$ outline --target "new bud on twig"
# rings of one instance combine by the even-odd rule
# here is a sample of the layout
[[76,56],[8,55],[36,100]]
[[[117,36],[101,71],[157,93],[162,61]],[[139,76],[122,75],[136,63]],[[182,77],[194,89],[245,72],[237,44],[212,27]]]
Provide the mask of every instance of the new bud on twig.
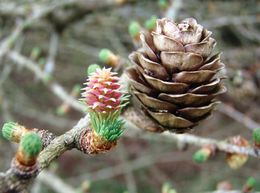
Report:
[[2,133],[5,138],[11,141],[16,142],[20,142],[20,138],[27,132],[28,132],[28,131],[25,127],[20,125],[17,123],[11,122],[7,122],[9,123],[5,123],[2,128]]
[[37,60],[41,53],[41,48],[39,47],[34,47],[31,52],[30,57],[31,59],[35,61],[36,60]]
[[141,28],[140,24],[136,21],[132,21],[129,25],[128,27],[128,31],[131,37],[137,42],[141,41],[140,40],[140,36]]
[[19,179],[20,180],[29,180],[34,177],[35,177],[38,171],[37,157],[42,149],[42,142],[40,137],[35,133],[30,131],[31,132],[27,132],[21,137],[18,150],[14,159],[12,160],[11,165],[11,170],[10,172],[15,175],[15,177]]
[[169,5],[169,2],[168,1],[170,0],[158,0],[158,5],[160,8],[165,10],[165,8],[166,10]]
[[[231,153],[227,153],[226,160],[231,169],[238,169],[244,165],[248,159],[248,155],[243,154]],[[236,145],[242,147],[248,147],[249,145],[248,141],[242,137],[240,136],[236,136],[234,137],[233,137],[228,140],[230,144]]]
[[97,64],[90,64],[87,69],[87,76],[89,76],[93,73],[96,72],[97,69],[100,69],[100,66]]
[[22,165],[29,166],[35,165],[39,154],[42,149],[42,143],[41,139],[36,133],[32,132],[27,132],[21,139],[19,144],[19,148],[17,152],[16,157],[17,161]]
[[247,193],[251,192],[254,188],[256,184],[256,182],[255,178],[252,177],[248,178],[248,179],[246,183],[243,188],[243,192],[246,193]]
[[255,147],[260,148],[260,128],[258,128],[254,130],[253,133],[253,139]]
[[120,66],[120,58],[114,54],[111,50],[107,49],[102,49],[99,53],[99,57],[100,61],[101,61],[106,64],[112,67],[118,67],[119,64]]
[[199,163],[203,163],[208,160],[209,157],[215,153],[215,147],[214,147],[210,145],[206,146],[205,146],[199,150],[193,155],[193,159],[195,162],[201,164]]
[[153,31],[155,29],[156,25],[156,20],[159,18],[157,16],[153,15],[154,16],[150,16],[152,17],[146,21],[144,25],[147,30],[149,31]]

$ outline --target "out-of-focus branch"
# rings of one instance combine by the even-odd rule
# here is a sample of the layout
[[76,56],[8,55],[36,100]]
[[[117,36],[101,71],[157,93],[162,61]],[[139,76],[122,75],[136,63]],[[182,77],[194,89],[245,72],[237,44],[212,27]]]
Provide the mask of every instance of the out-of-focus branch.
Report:
[[207,21],[202,22],[203,24],[203,26],[205,26],[210,29],[211,28],[217,28],[229,25],[239,25],[247,23],[248,24],[259,23],[260,21],[260,19],[255,15],[249,15],[247,16],[242,16],[224,17],[219,17],[215,19]]
[[49,81],[46,82],[47,74],[42,71],[35,62],[23,56],[16,52],[12,51],[9,51],[7,55],[10,59],[18,65],[24,66],[25,67],[30,70],[41,80],[46,83],[47,87],[59,98],[61,99],[68,104],[69,104],[75,109],[81,112],[83,112],[85,111],[85,107],[72,97],[64,90],[62,86],[55,82]]
[[73,179],[82,180],[86,179],[86,178],[91,180],[92,181],[97,181],[111,178],[124,174],[128,173],[127,172],[124,168],[125,168],[127,164],[128,170],[128,171],[132,171],[132,172],[139,169],[147,167],[156,163],[168,163],[176,161],[185,159],[184,155],[175,156],[174,157],[172,152],[168,152],[164,153],[160,153],[155,155],[155,154],[144,155],[135,159],[131,161],[123,162],[125,163],[118,164],[112,167],[101,169],[97,171],[90,173],[88,173],[73,177]]
[[164,135],[176,141],[203,147],[203,146],[207,145],[211,145],[215,146],[218,150],[231,153],[236,153],[248,155],[260,158],[260,150],[258,149],[251,148],[247,147],[241,147],[234,145],[232,145],[224,141],[219,141],[214,139],[199,137],[194,135],[188,134],[176,134],[168,132],[165,132],[161,134]]
[[170,19],[176,20],[183,3],[182,0],[176,0],[172,1],[170,6],[167,10],[165,14],[165,16],[168,18],[172,18]]
[[[0,60],[14,43],[22,32],[29,26],[45,16],[49,16],[49,20],[54,23],[53,24],[56,28],[56,30],[61,30],[70,23],[74,22],[76,20],[81,19],[86,14],[91,11],[91,12],[97,8],[101,8],[105,9],[109,6],[113,6],[120,5],[120,1],[116,0],[106,0],[102,1],[90,0],[86,1],[82,0],[64,0],[62,1],[54,1],[50,3],[46,3],[46,5],[42,5],[42,7],[36,6],[31,7],[32,10],[24,21],[19,23],[11,34],[2,41],[0,45]],[[74,4],[78,6],[75,6],[81,9],[75,11],[75,13],[66,12],[65,16],[59,12],[59,14],[55,15],[55,10],[58,8],[66,7]],[[59,16],[62,15],[62,17]]]
[[59,44],[59,38],[60,38],[58,33],[54,30],[53,31],[51,34],[49,46],[49,52],[47,61],[44,68],[44,72],[47,74],[52,74],[55,69],[55,60],[58,52]]
[[[218,150],[231,153],[236,153],[249,155],[251,156],[260,158],[260,149],[257,149],[249,147],[241,147],[227,143],[226,141],[219,141],[214,139],[206,138],[201,137],[190,134],[176,134],[166,131],[160,134],[162,135],[160,136],[164,136],[178,142],[189,144],[202,147],[206,145],[212,145],[218,149]],[[124,114],[125,119],[127,120],[129,125],[132,129],[145,128],[149,130],[150,130],[154,127],[156,127],[156,124],[154,123],[148,118],[143,115],[139,112],[135,110],[130,110],[129,111],[130,107]],[[134,124],[138,127],[136,127],[130,124]]]
[[218,111],[226,115],[240,123],[241,123],[251,130],[255,130],[256,128],[260,128],[260,124],[256,122],[249,117],[238,111],[229,105],[223,103],[218,106]]
[[[125,177],[127,184],[127,188],[129,192],[133,193],[137,193],[137,191],[136,182],[133,174],[131,170],[131,169],[128,164],[126,164],[124,169],[125,173]],[[119,148],[119,153],[121,157],[123,163],[127,162],[127,151],[123,143]]]
[[[216,190],[218,191],[208,192],[204,192],[207,193],[244,193],[242,191],[238,190],[232,190],[228,191],[224,190]],[[259,193],[257,192],[256,192],[254,193]]]
[[59,193],[74,193],[77,191],[72,187],[70,186],[66,183],[60,178],[54,174],[50,172],[46,171],[42,171],[39,175],[38,178],[41,182],[45,184],[56,192]]
[[32,12],[25,21],[19,23],[11,34],[3,40],[2,41],[0,45],[0,59],[1,59],[14,43],[25,28],[29,26],[41,18],[45,16],[56,9],[57,8],[62,7],[75,2],[75,0],[65,0],[67,1],[62,1],[57,3],[53,3],[41,9],[36,9],[32,11]]

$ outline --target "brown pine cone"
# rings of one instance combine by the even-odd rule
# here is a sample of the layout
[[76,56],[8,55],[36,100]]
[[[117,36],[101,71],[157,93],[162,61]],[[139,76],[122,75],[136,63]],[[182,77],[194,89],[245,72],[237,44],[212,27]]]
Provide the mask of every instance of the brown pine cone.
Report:
[[196,20],[192,18],[188,18],[182,21],[178,24],[168,19],[163,19],[158,19],[155,31],[151,32],[143,32],[140,37],[142,42],[142,48],[130,54],[129,58],[135,66],[128,69],[127,73],[130,81],[131,91],[146,113],[163,128],[180,133],[197,125],[202,120],[208,117],[218,102],[212,100],[227,89],[220,83],[221,79],[217,72],[224,68],[224,64],[220,60],[220,54],[211,55],[216,44],[215,40],[210,37],[212,33],[198,24]]

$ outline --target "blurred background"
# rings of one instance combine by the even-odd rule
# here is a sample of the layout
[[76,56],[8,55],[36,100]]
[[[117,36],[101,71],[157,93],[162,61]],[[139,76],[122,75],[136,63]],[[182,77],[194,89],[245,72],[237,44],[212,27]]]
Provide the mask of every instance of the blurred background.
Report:
[[[189,17],[194,17],[201,24],[213,32],[213,36],[217,41],[217,50],[222,52],[222,59],[226,65],[226,84],[228,91],[221,99],[226,106],[222,106],[208,119],[199,125],[197,129],[191,132],[195,135],[223,140],[231,136],[240,135],[250,141],[254,124],[244,124],[233,119],[225,107],[231,107],[244,116],[260,123],[260,0],[236,0],[232,1],[210,0],[99,0],[0,0],[0,8],[0,125],[7,121],[14,121],[31,128],[47,129],[58,135],[63,133],[73,127],[84,114],[76,109],[69,106],[64,100],[64,90],[77,99],[80,98],[79,89],[86,80],[88,66],[93,63],[97,63],[103,66],[107,66],[99,57],[100,51],[105,48],[109,50],[123,60],[125,64],[129,64],[127,57],[135,48],[138,43],[129,32],[130,25],[135,22],[143,28],[147,27],[153,18],[170,17],[177,21]],[[225,160],[225,153],[220,152],[204,164],[196,164],[191,157],[198,148],[184,145],[151,133],[128,131],[121,139],[117,148],[110,153],[94,156],[87,156],[76,150],[67,152],[59,158],[32,184],[31,193],[49,193],[60,192],[59,186],[73,188],[74,192],[105,193],[158,193],[167,182],[179,193],[213,192],[222,181],[227,185],[232,185],[232,189],[242,190],[243,185],[250,176],[258,180],[255,189],[260,191],[260,168],[259,159],[251,157],[243,167],[237,170],[230,169]],[[0,168],[2,172],[8,169],[16,148],[11,143],[0,137]]]

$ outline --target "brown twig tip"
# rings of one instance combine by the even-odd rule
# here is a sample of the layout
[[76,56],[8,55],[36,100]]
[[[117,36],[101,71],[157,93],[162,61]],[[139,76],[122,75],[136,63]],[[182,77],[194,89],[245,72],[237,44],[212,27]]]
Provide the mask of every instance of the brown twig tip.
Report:
[[[248,159],[248,155],[235,153],[227,153],[226,160],[231,169],[238,169],[244,165],[247,161]],[[244,138],[240,136],[235,136],[229,139],[228,140],[230,144],[236,145],[240,147],[248,147],[250,146],[247,140]]]
[[117,142],[116,140],[114,141],[108,141],[101,136],[97,134],[96,133],[95,131],[89,128],[82,132],[80,136],[77,144],[77,148],[81,151],[87,154],[96,154],[103,153],[107,152],[116,146]]

